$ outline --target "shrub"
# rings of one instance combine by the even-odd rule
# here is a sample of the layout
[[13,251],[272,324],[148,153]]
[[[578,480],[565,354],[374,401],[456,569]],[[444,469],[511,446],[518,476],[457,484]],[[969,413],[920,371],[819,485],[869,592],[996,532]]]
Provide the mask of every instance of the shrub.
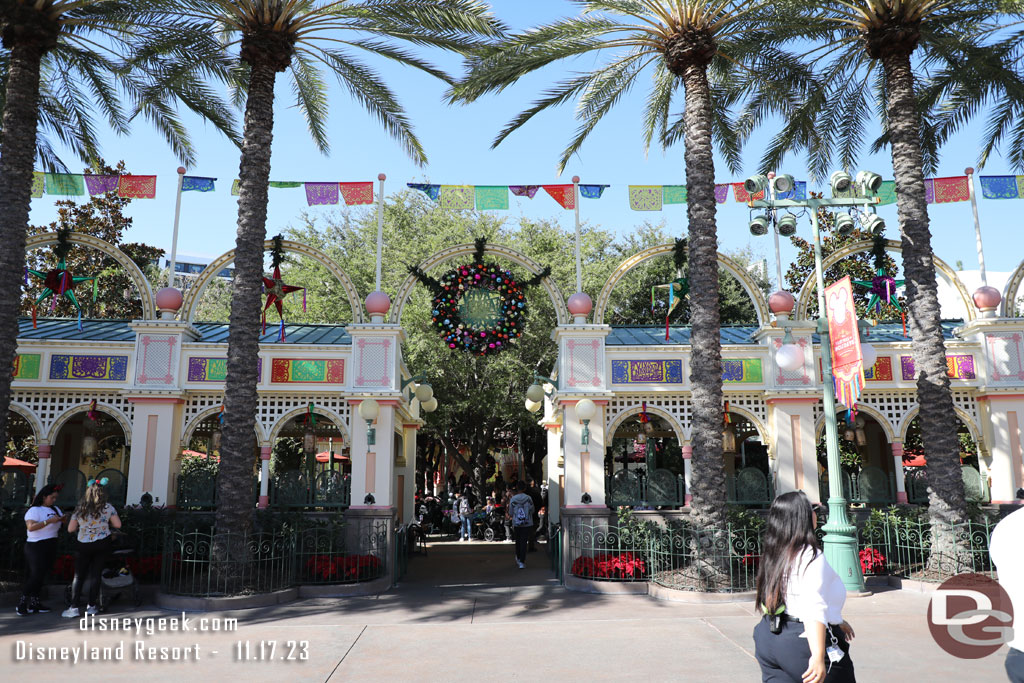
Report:
[[575,559],[571,568],[571,573],[582,578],[632,580],[642,580],[646,578],[648,573],[648,563],[632,552],[614,554],[607,553],[590,556],[582,556]]

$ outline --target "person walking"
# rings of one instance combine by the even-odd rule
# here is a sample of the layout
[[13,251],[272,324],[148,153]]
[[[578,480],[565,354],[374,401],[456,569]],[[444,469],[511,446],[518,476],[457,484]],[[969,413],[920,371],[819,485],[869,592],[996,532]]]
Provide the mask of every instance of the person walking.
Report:
[[517,565],[520,569],[525,568],[528,544],[533,530],[534,508],[532,499],[526,492],[526,483],[520,480],[516,484],[517,494],[511,497],[509,505],[509,512],[512,524],[515,543],[515,554]]
[[47,485],[37,492],[29,508],[24,515],[27,531],[24,553],[26,558],[27,575],[22,594],[15,612],[20,616],[26,616],[33,613],[47,613],[52,611],[40,601],[40,592],[47,576],[53,566],[56,557],[58,535],[62,522],[66,521],[67,516],[55,505],[61,486]]
[[526,492],[530,497],[533,503],[533,518],[532,523],[533,529],[528,542],[528,552],[537,552],[536,542],[540,529],[540,519],[539,514],[543,504],[540,490],[532,476],[527,479],[527,487]]
[[825,559],[816,539],[817,512],[803,491],[795,491],[780,495],[773,502],[767,516],[763,547],[756,582],[756,604],[764,615],[753,631],[756,658],[760,666],[763,683],[855,683],[854,667],[849,654],[849,642],[855,634],[841,614],[847,592],[842,580]]
[[83,588],[87,596],[86,614],[92,615],[99,614],[98,603],[102,571],[112,546],[111,529],[121,529],[121,522],[114,507],[107,502],[107,494],[104,488],[108,479],[89,480],[84,494],[69,521],[68,529],[70,533],[78,532],[75,562],[75,571],[72,587],[71,605],[61,614],[66,618],[76,618],[80,616],[80,608]]
[[505,489],[502,501],[501,508],[503,512],[503,518],[505,537],[504,542],[509,544],[514,542],[511,519],[510,502],[514,493],[513,489],[510,487]]
[[[1010,598],[1014,616],[1024,615],[1024,550],[1020,541],[1024,536],[1024,507],[1008,515],[998,523],[992,532],[989,547],[990,556],[998,574],[998,582]],[[1004,665],[1010,683],[1024,683],[1024,629],[1015,628],[1013,640],[1008,642],[1009,650]],[[1017,498],[1024,498],[1024,489],[1018,489]],[[1007,611],[1002,605],[994,605],[995,609]]]
[[472,510],[468,496],[462,493],[458,498],[458,513],[460,518],[461,536],[461,541],[470,541],[472,528]]

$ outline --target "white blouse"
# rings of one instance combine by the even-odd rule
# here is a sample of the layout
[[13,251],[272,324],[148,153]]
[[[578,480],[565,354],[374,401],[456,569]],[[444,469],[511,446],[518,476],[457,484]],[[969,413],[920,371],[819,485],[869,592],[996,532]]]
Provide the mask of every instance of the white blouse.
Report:
[[843,620],[841,611],[845,602],[846,590],[841,578],[827,562],[822,552],[815,553],[811,548],[805,548],[797,557],[789,574],[785,599],[786,612],[804,623],[814,621],[825,624],[840,624]]

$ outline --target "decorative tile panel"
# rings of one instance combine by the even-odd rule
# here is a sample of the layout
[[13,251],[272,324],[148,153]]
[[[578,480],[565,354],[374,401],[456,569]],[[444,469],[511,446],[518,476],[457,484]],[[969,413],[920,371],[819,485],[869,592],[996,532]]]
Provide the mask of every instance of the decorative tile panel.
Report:
[[682,360],[612,360],[612,383],[620,384],[641,383],[658,383],[679,384],[683,383]]
[[[947,355],[946,359],[947,365],[947,374],[950,379],[961,379],[972,380],[976,378],[974,358],[970,353],[961,355]],[[902,380],[911,381],[916,378],[916,367],[912,356],[902,355],[900,359]]]
[[177,335],[154,335],[144,334],[139,337],[137,356],[135,384],[140,385],[171,385],[174,381],[174,373],[177,355],[176,350],[178,339]]
[[295,359],[273,358],[270,383],[317,383],[340,384],[344,382],[344,359]]
[[40,378],[41,362],[41,354],[16,354],[14,359],[13,376],[13,380],[36,380]]
[[365,387],[388,387],[391,383],[391,371],[393,354],[391,338],[361,338],[355,341],[356,357],[357,364],[355,382],[356,386]]
[[[212,357],[191,357],[188,362],[187,381],[192,382],[225,382],[227,371],[227,359]],[[263,364],[262,359],[257,359],[257,381],[262,382],[262,370]]]
[[49,379],[54,380],[99,381],[126,381],[128,356],[84,355],[64,355],[56,354],[51,357]]
[[994,383],[1016,383],[1024,379],[1024,365],[1022,365],[1022,337],[1020,333],[1010,334],[986,334],[985,338],[988,349],[989,374],[990,380]]
[[722,359],[722,381],[726,383],[763,383],[762,361],[758,358],[752,359]]
[[892,358],[888,356],[881,356],[876,359],[875,365],[865,371],[865,379],[868,381],[893,381],[893,377]]
[[602,343],[600,339],[568,339],[565,344],[568,357],[568,387],[585,387],[596,388],[601,386],[602,382],[599,362],[601,353]]

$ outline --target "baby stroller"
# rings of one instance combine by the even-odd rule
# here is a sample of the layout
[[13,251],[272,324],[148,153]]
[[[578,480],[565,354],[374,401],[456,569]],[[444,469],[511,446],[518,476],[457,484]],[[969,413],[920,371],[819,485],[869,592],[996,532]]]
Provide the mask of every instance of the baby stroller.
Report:
[[480,523],[481,537],[486,541],[502,540],[505,536],[504,515],[502,508],[496,507],[488,513],[483,513],[484,517]]
[[[113,549],[101,574],[100,596],[98,606],[101,612],[106,612],[108,608],[113,602],[123,599],[137,607],[141,606],[141,599],[139,595],[138,584],[130,568],[131,561],[136,557],[136,548],[124,534],[116,533],[113,537]],[[70,607],[72,595],[72,586],[68,585],[65,590],[65,603]]]

